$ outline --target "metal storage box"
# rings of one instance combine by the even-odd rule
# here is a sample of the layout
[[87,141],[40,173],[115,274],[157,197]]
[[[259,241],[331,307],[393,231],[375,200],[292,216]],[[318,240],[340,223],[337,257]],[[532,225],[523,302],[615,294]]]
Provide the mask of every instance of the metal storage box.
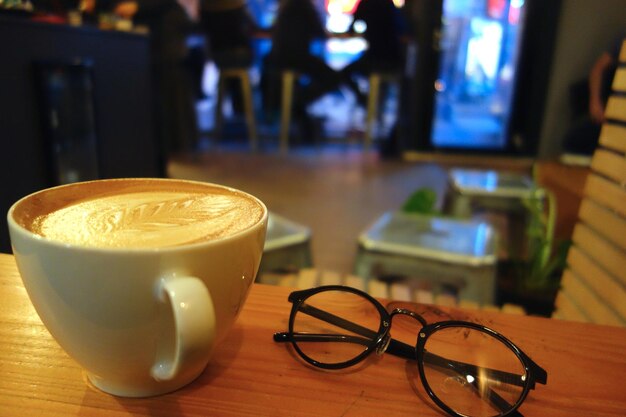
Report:
[[523,209],[523,200],[535,198],[544,199],[543,191],[537,188],[535,184],[529,176],[521,174],[488,170],[452,169],[449,174],[450,192],[447,211],[456,216],[470,217],[472,211],[470,206],[474,204],[487,208],[511,211]]
[[493,228],[485,222],[463,221],[399,212],[387,212],[359,236],[359,248],[355,265],[355,273],[365,279],[395,276],[410,278],[432,286],[435,292],[453,289],[459,299],[471,300],[481,304],[493,304],[495,296],[496,252],[496,238]]
[[261,262],[259,273],[268,272],[292,272],[312,265],[310,245],[311,232],[309,228],[289,220],[270,211],[268,218],[268,225],[265,242],[264,251]]
[[526,230],[529,224],[532,213],[530,208],[531,204],[534,210],[543,211],[546,196],[545,190],[537,186],[529,176],[524,174],[489,170],[461,169],[452,169],[449,174],[450,189],[445,202],[445,212],[455,217],[469,218],[483,215],[483,219],[490,218],[493,225],[499,224],[498,234],[502,240],[502,249],[506,252],[508,257],[522,257],[527,249],[527,241]]

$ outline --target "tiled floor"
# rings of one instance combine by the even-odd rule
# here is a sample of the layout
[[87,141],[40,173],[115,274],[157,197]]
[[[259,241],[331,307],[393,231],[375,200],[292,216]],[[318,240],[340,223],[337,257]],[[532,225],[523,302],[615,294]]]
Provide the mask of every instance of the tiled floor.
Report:
[[437,191],[441,199],[446,186],[446,170],[439,165],[432,163],[414,163],[397,160],[383,160],[374,152],[365,153],[356,145],[301,146],[293,149],[287,156],[274,152],[249,153],[243,144],[229,144],[217,146],[206,152],[175,158],[169,164],[170,177],[193,179],[223,184],[247,191],[263,200],[271,211],[298,223],[308,226],[312,232],[312,251],[314,267],[346,274],[352,272],[357,246],[357,236],[385,211],[399,209],[412,192],[422,187],[430,187]]

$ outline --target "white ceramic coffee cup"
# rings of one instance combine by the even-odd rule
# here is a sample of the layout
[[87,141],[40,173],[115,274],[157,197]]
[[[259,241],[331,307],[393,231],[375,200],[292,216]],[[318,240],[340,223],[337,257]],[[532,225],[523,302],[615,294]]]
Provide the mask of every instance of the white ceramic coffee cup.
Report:
[[231,328],[243,305],[258,269],[263,249],[268,216],[266,207],[255,197],[245,194],[259,203],[263,212],[261,219],[251,227],[228,237],[180,246],[147,249],[95,248],[63,243],[45,238],[28,230],[15,220],[13,214],[18,205],[28,203],[36,193],[17,201],[8,212],[8,219],[12,248],[27,292],[43,323],[63,349],[86,370],[89,380],[101,390],[118,396],[139,397],[158,395],[175,390],[194,380],[206,367],[216,344],[220,342]]

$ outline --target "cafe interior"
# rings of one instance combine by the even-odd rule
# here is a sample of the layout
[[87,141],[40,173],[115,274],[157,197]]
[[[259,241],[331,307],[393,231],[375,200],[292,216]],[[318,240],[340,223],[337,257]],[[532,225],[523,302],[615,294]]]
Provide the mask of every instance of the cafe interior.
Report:
[[[357,90],[342,82],[303,102],[317,75],[290,65],[272,61],[284,0],[248,0],[241,3],[251,21],[250,55],[244,64],[222,64],[203,15],[184,9],[190,2],[178,1],[187,18],[175,70],[154,62],[170,59],[157,56],[155,27],[131,15],[116,14],[114,7],[90,9],[85,1],[0,0],[0,137],[4,144],[0,157],[0,208],[6,213],[13,202],[30,193],[52,186],[103,178],[162,177],[194,180],[225,185],[253,194],[266,204],[270,214],[264,252],[255,283],[297,289],[337,284],[358,288],[378,299],[426,304],[471,312],[546,318],[621,327],[626,325],[626,47],[626,10],[623,0],[584,1],[572,0],[393,0],[402,58],[401,65],[349,75]],[[310,0],[324,31],[311,39],[309,53],[335,75],[368,51],[367,24],[356,18],[360,0]],[[581,150],[567,141],[572,130],[588,115],[590,72],[601,55],[614,51],[615,74],[595,145]],[[0,253],[12,253],[6,222],[0,223]],[[182,127],[172,128],[182,117],[189,121]],[[291,29],[305,20],[292,19]]]

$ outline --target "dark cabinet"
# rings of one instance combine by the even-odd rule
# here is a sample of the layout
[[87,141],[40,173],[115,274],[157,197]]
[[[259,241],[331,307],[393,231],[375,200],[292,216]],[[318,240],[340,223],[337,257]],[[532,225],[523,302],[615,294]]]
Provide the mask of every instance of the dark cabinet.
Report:
[[92,27],[77,27],[33,22],[17,18],[0,16],[0,213],[0,252],[11,252],[5,216],[11,204],[23,196],[43,188],[77,180],[122,177],[155,177],[164,175],[164,167],[155,136],[150,72],[149,37],[142,34],[100,30]]

